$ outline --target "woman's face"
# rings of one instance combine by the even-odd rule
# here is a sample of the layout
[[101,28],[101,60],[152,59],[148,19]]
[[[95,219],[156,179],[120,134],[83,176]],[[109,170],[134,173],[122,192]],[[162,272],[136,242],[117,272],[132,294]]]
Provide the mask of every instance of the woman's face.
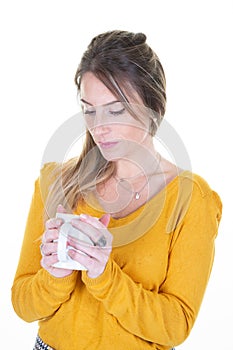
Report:
[[86,72],[82,77],[80,89],[80,98],[84,117],[86,125],[101,153],[107,160],[111,160],[130,157],[131,153],[136,151],[138,145],[144,146],[148,147],[151,143],[152,138],[149,134],[149,118],[146,114],[147,110],[143,105],[142,101],[137,95],[135,91],[134,95],[136,98],[137,104],[135,104],[135,99],[131,102],[129,97],[127,97],[132,108],[139,118],[134,118],[125,107],[127,105],[123,102],[118,100],[105,85],[90,72]]

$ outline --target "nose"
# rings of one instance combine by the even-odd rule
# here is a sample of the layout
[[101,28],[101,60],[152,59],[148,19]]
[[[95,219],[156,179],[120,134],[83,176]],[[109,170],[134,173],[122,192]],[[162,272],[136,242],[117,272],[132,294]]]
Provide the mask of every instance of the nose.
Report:
[[103,136],[109,133],[110,131],[110,127],[106,124],[105,124],[98,123],[94,125],[92,129],[92,133],[94,137],[98,137]]
[[92,128],[91,126],[91,131],[94,137],[95,138],[99,139],[100,137],[105,135],[109,133],[110,131],[110,126],[107,122],[104,117],[104,114],[99,110],[96,114],[94,118]]
[[95,118],[94,116],[93,126],[94,128],[98,127],[102,127],[106,122],[105,123],[104,112],[101,107],[102,106],[98,106],[96,109]]

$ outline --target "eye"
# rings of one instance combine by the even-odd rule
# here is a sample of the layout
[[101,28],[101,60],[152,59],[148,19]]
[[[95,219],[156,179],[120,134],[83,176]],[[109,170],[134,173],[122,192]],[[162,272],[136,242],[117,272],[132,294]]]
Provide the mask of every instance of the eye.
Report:
[[115,111],[109,111],[110,114],[114,116],[122,115],[125,111],[125,108],[122,108],[122,109]]
[[85,109],[87,110],[84,109],[83,111],[84,115],[92,115],[90,116],[95,115],[96,111],[94,110],[89,110]]

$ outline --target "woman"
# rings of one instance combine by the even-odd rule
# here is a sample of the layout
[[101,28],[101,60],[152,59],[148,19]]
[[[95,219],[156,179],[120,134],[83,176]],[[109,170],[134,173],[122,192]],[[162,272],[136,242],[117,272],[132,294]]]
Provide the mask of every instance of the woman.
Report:
[[[201,177],[177,166],[164,158],[156,151],[153,139],[165,113],[166,102],[165,79],[163,68],[157,56],[146,43],[146,35],[121,31],[113,31],[98,35],[91,42],[83,56],[75,77],[86,126],[86,138],[81,155],[62,164],[51,163],[44,166],[37,181],[28,218],[21,254],[12,289],[12,302],[17,315],[29,322],[39,320],[39,331],[34,349],[55,349],[59,350],[76,349],[171,349],[185,340],[191,331],[202,301],[213,263],[214,243],[221,217],[221,199]],[[84,244],[72,236],[68,236],[69,256],[87,269],[80,271],[54,267],[58,261],[57,249],[59,233],[63,220],[55,217],[56,212],[79,214],[79,218],[72,220],[72,225],[87,236],[93,244]]]

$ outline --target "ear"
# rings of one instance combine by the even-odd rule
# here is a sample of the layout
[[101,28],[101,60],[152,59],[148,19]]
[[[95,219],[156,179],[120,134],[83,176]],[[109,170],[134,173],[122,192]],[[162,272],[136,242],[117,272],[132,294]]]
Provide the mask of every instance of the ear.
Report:
[[57,208],[57,212],[60,213],[67,213],[66,209],[60,204],[59,204]]
[[98,220],[106,227],[107,227],[110,221],[110,214],[105,214]]

